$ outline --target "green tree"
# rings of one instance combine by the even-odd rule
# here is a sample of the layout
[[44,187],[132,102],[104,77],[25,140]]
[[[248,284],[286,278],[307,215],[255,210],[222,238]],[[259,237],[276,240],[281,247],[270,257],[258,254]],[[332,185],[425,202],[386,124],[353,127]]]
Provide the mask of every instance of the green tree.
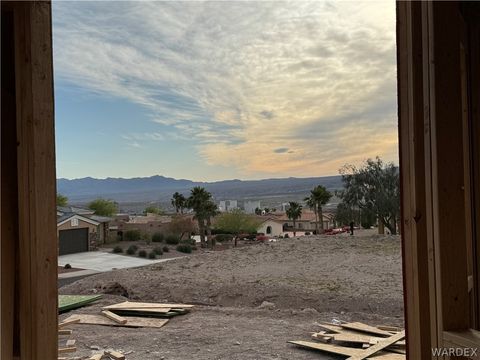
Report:
[[258,215],[262,215],[262,209],[261,209],[258,207],[256,207],[255,210],[255,214]]
[[59,206],[67,206],[68,202],[68,197],[64,195],[60,194],[57,194],[56,197],[56,205]]
[[261,221],[254,216],[246,214],[242,211],[238,209],[234,209],[233,211],[219,215],[215,223],[215,229],[222,232],[229,233],[234,235],[234,246],[237,246],[238,235],[242,233],[256,233],[257,230],[261,223]]
[[118,212],[118,208],[117,203],[111,200],[101,199],[103,198],[99,198],[95,200],[94,200],[88,204],[88,208],[94,211],[96,215],[105,216],[111,216],[117,213]]
[[398,168],[392,163],[385,163],[378,157],[375,159],[370,159],[366,160],[363,166],[358,168],[353,165],[345,165],[340,171],[344,185],[344,190],[341,194],[342,199],[347,205],[357,207],[362,213],[366,212],[371,214],[375,214],[378,219],[392,234],[396,234],[397,223],[400,212],[400,202],[399,175]]
[[172,205],[175,209],[176,213],[181,213],[182,215],[184,210],[187,206],[187,200],[184,195],[179,193],[180,192],[175,192],[172,197],[171,202]]
[[182,240],[190,238],[191,233],[195,231],[194,223],[190,217],[186,217],[181,215],[172,216],[172,220],[168,226],[168,231],[174,234],[179,236],[180,240]]
[[151,205],[145,208],[143,213],[146,214],[150,213],[151,214],[161,215],[164,214],[163,210],[161,208]]
[[289,207],[286,211],[286,215],[287,215],[289,219],[293,220],[293,228],[294,236],[296,236],[296,220],[297,220],[301,217],[302,213],[302,207],[299,203],[295,202],[289,202]]
[[316,220],[315,227],[316,225],[316,233],[318,234],[324,232],[323,221],[323,206],[326,205],[333,195],[322,185],[318,185],[310,192],[310,196],[304,199],[307,205],[314,211]]

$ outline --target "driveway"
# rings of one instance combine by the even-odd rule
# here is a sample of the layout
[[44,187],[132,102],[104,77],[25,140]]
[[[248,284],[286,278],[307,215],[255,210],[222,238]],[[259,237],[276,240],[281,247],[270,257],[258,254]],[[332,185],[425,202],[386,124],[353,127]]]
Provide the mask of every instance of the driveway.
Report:
[[[180,258],[180,257],[165,259],[157,259],[153,260],[130,256],[121,255],[99,251],[93,251],[91,252],[85,252],[59,256],[58,261],[59,266],[63,266],[68,263],[73,267],[88,270],[95,272],[104,272],[116,269],[121,269],[139,267],[167,261]],[[83,272],[78,272],[62,274],[60,275],[64,275],[68,274],[70,278],[74,274],[79,275]]]

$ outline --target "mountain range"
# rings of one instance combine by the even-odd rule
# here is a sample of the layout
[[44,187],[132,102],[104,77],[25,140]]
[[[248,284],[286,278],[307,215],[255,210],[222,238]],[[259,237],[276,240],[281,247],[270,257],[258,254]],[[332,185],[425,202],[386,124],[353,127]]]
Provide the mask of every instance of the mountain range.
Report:
[[196,186],[201,186],[210,191],[216,200],[273,197],[285,195],[299,195],[306,194],[316,185],[322,185],[331,191],[342,188],[341,175],[334,176],[299,178],[290,177],[286,178],[255,180],[228,180],[212,182],[199,182],[183,179],[177,179],[157,175],[149,177],[125,178],[110,178],[100,179],[89,177],[74,179],[67,179],[63,178],[57,179],[57,192],[67,196],[71,200],[79,202],[88,201],[100,197],[108,198],[119,202],[168,201],[173,193],[177,191],[188,196],[190,189]]

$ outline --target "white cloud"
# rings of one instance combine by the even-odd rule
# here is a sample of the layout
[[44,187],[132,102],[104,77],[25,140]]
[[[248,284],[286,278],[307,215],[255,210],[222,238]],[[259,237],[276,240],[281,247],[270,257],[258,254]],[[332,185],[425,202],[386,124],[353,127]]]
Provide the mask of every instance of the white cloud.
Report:
[[[57,76],[102,95],[120,97],[143,105],[151,109],[152,121],[173,127],[176,132],[142,136],[151,140],[186,139],[197,142],[199,152],[209,164],[234,166],[247,174],[256,173],[314,175],[333,173],[346,161],[359,161],[378,154],[389,160],[397,160],[396,130],[395,3],[389,2],[192,2],[133,2],[54,3],[54,52]],[[285,153],[274,152],[281,147],[292,151]],[[129,133],[129,140],[141,140]]]

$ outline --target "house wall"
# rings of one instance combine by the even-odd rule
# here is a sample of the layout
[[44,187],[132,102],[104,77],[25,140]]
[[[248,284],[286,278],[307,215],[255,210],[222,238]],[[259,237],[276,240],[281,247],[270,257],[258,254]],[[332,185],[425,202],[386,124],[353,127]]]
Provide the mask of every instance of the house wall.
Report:
[[275,236],[279,236],[283,234],[283,227],[282,223],[270,220],[268,220],[263,223],[260,226],[257,230],[258,234],[259,233],[267,234],[267,228],[269,225],[272,229],[272,231],[269,235]]

